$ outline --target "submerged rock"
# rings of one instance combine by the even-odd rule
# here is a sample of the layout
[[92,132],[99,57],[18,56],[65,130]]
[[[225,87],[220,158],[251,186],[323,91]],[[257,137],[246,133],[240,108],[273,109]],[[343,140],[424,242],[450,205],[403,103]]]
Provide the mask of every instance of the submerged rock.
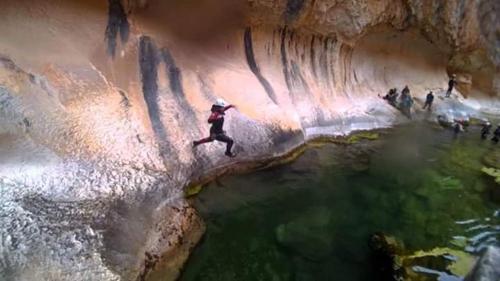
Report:
[[332,218],[331,211],[325,207],[317,207],[309,210],[287,223],[281,225],[276,228],[276,237],[279,244],[305,258],[312,260],[321,260],[327,257],[332,253],[333,247],[333,234],[329,226]]
[[491,168],[483,167],[482,170],[484,173],[494,178],[496,183],[500,184],[500,169]]
[[373,266],[374,275],[376,280],[383,280],[387,281],[394,280],[394,281],[402,279],[402,274],[401,267],[398,260],[398,254],[402,254],[403,246],[395,237],[386,235],[378,231],[370,236],[369,244],[371,252],[371,262]]
[[[435,248],[429,251],[417,251],[411,254],[405,254],[405,250],[403,244],[394,237],[378,232],[370,236],[369,244],[371,251],[371,261],[375,275],[374,280],[381,280],[429,281],[448,280],[459,280],[467,274],[474,264],[474,257],[465,252],[448,248]],[[486,261],[486,272],[488,269],[489,263]],[[487,279],[491,281],[497,279]]]
[[447,278],[454,281],[453,277],[459,278],[465,276],[473,266],[474,261],[474,257],[465,252],[448,248],[435,248],[429,251],[418,251],[410,255],[400,257],[400,261],[404,272],[405,280],[414,281],[424,281],[443,280],[440,278]]

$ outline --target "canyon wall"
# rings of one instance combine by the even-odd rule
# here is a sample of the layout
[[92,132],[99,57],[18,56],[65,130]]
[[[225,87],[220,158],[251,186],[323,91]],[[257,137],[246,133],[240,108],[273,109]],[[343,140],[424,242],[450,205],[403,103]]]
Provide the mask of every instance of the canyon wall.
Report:
[[[414,96],[421,99],[429,89],[441,94],[446,89],[449,72],[458,73],[460,91],[478,104],[475,109],[491,111],[498,105],[499,69],[498,4],[494,1],[343,1],[327,0],[169,1],[107,1],[18,0],[15,4],[0,0],[0,201],[0,279],[12,280],[143,280],[152,268],[162,266],[173,279],[203,231],[204,225],[184,197],[184,185],[231,168],[282,155],[315,136],[344,134],[357,130],[388,127],[406,119],[376,96],[391,88],[409,86]],[[214,143],[192,149],[192,140],[208,136],[207,118],[211,104],[220,97],[238,107],[227,114],[226,131],[235,141],[236,158],[225,158],[223,144]]]

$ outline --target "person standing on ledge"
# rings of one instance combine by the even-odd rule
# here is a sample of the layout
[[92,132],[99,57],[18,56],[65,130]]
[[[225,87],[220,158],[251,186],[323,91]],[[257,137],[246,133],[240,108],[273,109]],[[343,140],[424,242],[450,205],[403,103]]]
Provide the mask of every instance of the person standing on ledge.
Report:
[[429,111],[430,109],[431,111],[432,104],[434,99],[434,95],[433,95],[432,91],[431,91],[427,94],[425,103],[423,108],[424,110],[427,106]]
[[449,81],[448,85],[449,85],[448,89],[446,93],[446,97],[450,97],[452,93],[452,91],[457,83],[456,80],[456,75],[454,74],[452,74],[452,78]]
[[226,143],[227,144],[226,149],[225,156],[232,157],[236,156],[230,151],[234,143],[233,139],[227,136],[223,128],[225,111],[231,108],[236,108],[232,105],[226,105],[225,101],[221,99],[218,99],[215,104],[212,105],[211,112],[212,112],[207,122],[212,125],[210,129],[210,136],[206,138],[197,141],[193,141],[193,148],[201,144],[206,143],[212,142],[215,140]]

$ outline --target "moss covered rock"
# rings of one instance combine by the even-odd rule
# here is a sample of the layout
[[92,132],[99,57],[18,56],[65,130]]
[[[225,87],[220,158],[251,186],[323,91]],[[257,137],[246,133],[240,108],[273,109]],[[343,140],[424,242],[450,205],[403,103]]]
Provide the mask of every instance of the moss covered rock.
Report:
[[435,248],[429,251],[418,251],[408,256],[401,257],[401,262],[406,276],[405,280],[438,280],[439,275],[452,275],[458,277],[463,277],[470,271],[474,264],[475,260],[473,256],[465,252],[448,248]]
[[190,185],[186,187],[185,186],[184,192],[184,196],[187,197],[191,197],[198,194],[202,191],[203,187],[201,184],[196,184],[198,185]]
[[407,255],[403,245],[397,238],[381,233],[375,233],[370,238],[369,244],[374,258],[372,262],[377,267],[377,274],[384,276],[383,280],[427,281],[452,280],[463,278],[470,270],[474,266],[475,258],[471,255],[465,252],[448,248],[437,248],[427,251],[420,250]]
[[351,144],[357,143],[358,142],[362,140],[375,140],[379,138],[379,134],[378,133],[368,132],[360,132],[352,135],[348,138],[347,137],[346,143]]
[[500,184],[500,169],[491,168],[485,167],[483,167],[481,171],[488,175],[494,178],[495,182],[499,184]]

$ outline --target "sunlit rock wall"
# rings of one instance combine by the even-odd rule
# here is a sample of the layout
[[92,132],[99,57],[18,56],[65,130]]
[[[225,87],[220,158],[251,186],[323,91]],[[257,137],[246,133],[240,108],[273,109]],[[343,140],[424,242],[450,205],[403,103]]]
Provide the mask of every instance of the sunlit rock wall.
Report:
[[[197,180],[232,166],[281,155],[314,136],[342,134],[355,130],[390,126],[404,119],[376,95],[386,93],[388,88],[409,86],[413,95],[422,98],[429,89],[439,92],[447,86],[447,71],[458,71],[464,93],[481,93],[493,97],[498,58],[498,39],[489,25],[497,20],[496,2],[442,1],[351,1],[219,1],[104,1],[20,0],[15,3],[0,1],[0,267],[0,280],[142,280],[153,267],[162,265],[173,279],[203,231],[203,224],[184,199],[182,187],[192,180]],[[211,105],[218,96],[238,107],[227,114],[226,131],[235,139],[237,159],[226,159],[223,144],[209,144],[192,149],[192,140],[207,136],[209,127],[206,121]],[[487,16],[478,18],[478,9]]]
[[382,24],[389,25],[398,30],[402,30],[412,27],[418,27],[419,34],[438,47],[447,61],[447,72],[458,74],[461,85],[462,95],[478,94],[478,90],[489,95],[498,96],[498,81],[500,74],[498,67],[498,55],[500,46],[498,32],[494,31],[499,27],[498,13],[500,9],[498,1],[470,1],[460,0],[444,1],[394,0],[370,1],[349,1],[321,0],[311,1],[303,0],[275,1],[256,0],[250,1],[257,15],[255,22],[274,22],[279,23],[284,21],[290,26],[312,30],[336,38],[353,45],[359,37],[371,32],[372,27]]

